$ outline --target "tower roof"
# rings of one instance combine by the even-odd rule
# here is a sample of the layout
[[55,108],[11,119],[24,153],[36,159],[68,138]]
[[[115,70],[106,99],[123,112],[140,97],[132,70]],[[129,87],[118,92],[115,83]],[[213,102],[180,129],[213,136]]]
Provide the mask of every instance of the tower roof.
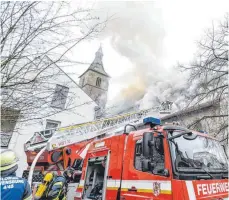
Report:
[[95,54],[95,56],[94,60],[89,67],[83,74],[79,76],[79,78],[84,75],[87,71],[91,70],[99,73],[105,76],[110,77],[105,71],[104,69],[102,60],[103,56],[102,48],[101,45]]

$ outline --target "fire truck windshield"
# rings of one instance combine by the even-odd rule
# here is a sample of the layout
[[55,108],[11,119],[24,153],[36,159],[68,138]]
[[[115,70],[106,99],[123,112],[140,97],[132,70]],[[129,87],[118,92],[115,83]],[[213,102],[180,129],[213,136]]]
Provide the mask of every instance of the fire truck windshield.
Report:
[[[177,171],[182,171],[203,172],[227,172],[228,166],[228,161],[224,150],[220,143],[216,140],[198,135],[194,135],[196,136],[190,138],[183,136],[175,138],[170,142],[172,160]],[[173,131],[173,135],[181,133],[182,132],[177,131]]]

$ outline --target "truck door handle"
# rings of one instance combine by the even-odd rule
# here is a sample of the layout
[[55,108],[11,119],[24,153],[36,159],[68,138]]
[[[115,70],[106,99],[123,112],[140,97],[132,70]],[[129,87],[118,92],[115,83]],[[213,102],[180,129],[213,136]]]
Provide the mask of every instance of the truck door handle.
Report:
[[128,188],[128,192],[129,191],[137,192],[137,188],[133,186],[130,188]]

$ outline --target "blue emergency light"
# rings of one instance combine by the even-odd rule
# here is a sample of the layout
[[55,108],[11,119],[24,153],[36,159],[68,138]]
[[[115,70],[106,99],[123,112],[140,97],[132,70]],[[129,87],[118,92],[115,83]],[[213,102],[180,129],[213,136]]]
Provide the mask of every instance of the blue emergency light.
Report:
[[162,124],[161,123],[161,120],[157,118],[152,117],[148,117],[143,119],[143,124],[145,125],[150,124],[151,127],[158,125]]

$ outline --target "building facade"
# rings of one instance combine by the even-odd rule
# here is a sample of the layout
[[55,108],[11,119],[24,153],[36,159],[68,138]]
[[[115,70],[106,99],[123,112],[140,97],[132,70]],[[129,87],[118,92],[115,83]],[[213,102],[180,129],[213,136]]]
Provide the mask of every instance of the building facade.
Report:
[[87,70],[80,76],[79,84],[83,91],[89,96],[96,102],[98,106],[95,111],[96,111],[96,116],[94,118],[99,117],[99,113],[100,113],[105,109],[107,101],[107,95],[109,87],[109,81],[110,77],[105,70],[103,64],[103,60],[102,62],[103,56],[102,48],[100,45],[100,47],[96,53],[95,52],[95,57],[93,61]]
[[[23,87],[26,96],[22,98],[23,101],[15,105],[8,100],[5,105],[12,108],[10,109],[6,109],[7,112],[3,112],[1,117],[5,119],[2,123],[1,129],[6,131],[0,134],[5,137],[4,144],[2,143],[6,148],[14,149],[17,153],[20,159],[20,163],[19,164],[20,168],[18,172],[20,176],[22,172],[27,166],[24,150],[24,144],[33,136],[35,132],[42,132],[45,136],[50,137],[53,132],[49,131],[50,129],[88,122],[94,120],[95,108],[98,106],[92,98],[82,90],[80,86],[59,67],[52,60],[48,58],[43,59],[44,66],[51,65],[43,71],[41,75],[33,85]],[[11,124],[12,117],[8,120],[6,116],[9,116],[9,110],[14,110],[18,106],[20,113],[15,122]],[[17,99],[18,92],[22,90],[20,88],[14,91],[14,99]],[[34,105],[29,108],[30,104],[24,104],[27,101]],[[37,140],[42,139],[42,135],[38,136]],[[3,100],[9,96],[2,96]],[[27,105],[29,109],[24,109]],[[5,138],[6,132],[8,137]],[[11,136],[10,140],[7,139]],[[6,144],[7,140],[9,144]]]

